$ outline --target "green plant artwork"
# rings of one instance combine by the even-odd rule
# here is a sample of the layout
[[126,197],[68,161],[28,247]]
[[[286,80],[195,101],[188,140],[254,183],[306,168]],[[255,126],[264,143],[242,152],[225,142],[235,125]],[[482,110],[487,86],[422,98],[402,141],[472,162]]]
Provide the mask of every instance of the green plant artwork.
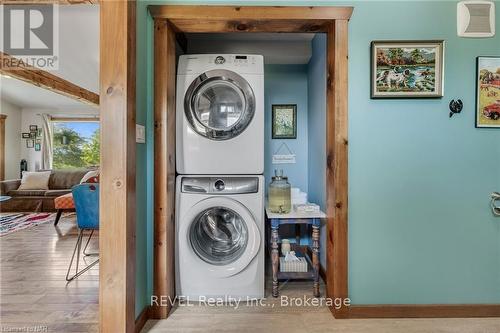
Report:
[[297,135],[297,105],[272,105],[272,139],[296,139]]

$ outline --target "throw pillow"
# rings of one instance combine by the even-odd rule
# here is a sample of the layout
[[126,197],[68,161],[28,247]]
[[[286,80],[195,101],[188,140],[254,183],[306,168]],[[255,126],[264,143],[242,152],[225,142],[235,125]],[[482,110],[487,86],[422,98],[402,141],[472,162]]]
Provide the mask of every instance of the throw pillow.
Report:
[[51,173],[51,171],[31,172],[23,171],[22,175],[21,184],[17,190],[49,190],[48,186],[49,180]]
[[99,176],[99,170],[90,170],[83,176],[80,182],[80,184],[90,182],[88,181],[90,178],[94,178]]

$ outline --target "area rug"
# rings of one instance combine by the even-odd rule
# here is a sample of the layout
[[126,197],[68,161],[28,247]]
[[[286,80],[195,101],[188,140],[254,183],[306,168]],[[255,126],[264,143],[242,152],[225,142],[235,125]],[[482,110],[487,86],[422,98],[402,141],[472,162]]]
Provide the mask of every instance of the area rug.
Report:
[[0,216],[0,237],[10,234],[14,232],[49,222],[53,222],[55,218],[56,213],[2,213]]

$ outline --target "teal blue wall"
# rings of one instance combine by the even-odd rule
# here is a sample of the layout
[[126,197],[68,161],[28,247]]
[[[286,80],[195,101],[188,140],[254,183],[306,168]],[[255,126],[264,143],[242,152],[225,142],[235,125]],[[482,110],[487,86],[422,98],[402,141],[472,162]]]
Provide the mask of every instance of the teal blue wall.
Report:
[[[500,55],[500,34],[491,39],[465,39],[456,37],[456,1],[395,2],[353,1],[354,12],[349,29],[349,294],[354,304],[389,303],[500,303],[500,220],[493,217],[488,207],[488,196],[492,191],[500,189],[500,129],[474,129],[474,91],[475,57],[479,55]],[[369,100],[369,44],[375,39],[445,39],[445,98],[436,100]],[[147,16],[146,3],[173,3],[166,1],[150,2],[142,1],[138,3],[137,78],[137,117],[148,125],[148,143],[138,155],[138,168],[147,183],[138,194],[138,219],[137,262],[145,262],[147,270],[138,272],[136,309],[142,309],[151,293],[152,221],[152,114],[151,99],[152,93],[152,20]],[[181,3],[312,5],[339,5],[347,2],[307,1],[230,1],[200,1],[185,1]],[[448,100],[461,98],[465,104],[463,112],[449,120],[447,109]],[[500,18],[500,5],[497,0],[497,14]]]
[[153,180],[154,170],[153,151],[154,147],[153,126],[153,73],[152,69],[153,63],[153,50],[152,46],[153,34],[153,22],[147,11],[147,2],[138,0],[137,7],[137,73],[136,82],[137,96],[136,111],[137,123],[146,126],[146,144],[137,144],[137,151],[136,185],[137,197],[136,257],[136,293],[135,312],[137,317],[144,308],[150,304],[150,298],[152,294],[153,274]]
[[[308,191],[308,96],[308,80],[307,65],[265,65],[265,168],[266,188],[270,182],[275,170],[283,170],[284,174],[288,176],[290,182],[293,187],[297,187],[306,192]],[[272,104],[297,104],[297,139],[288,139],[284,140],[272,139]],[[272,156],[283,143],[285,143],[296,156],[296,164],[272,164]],[[280,230],[280,237],[289,238],[293,243],[295,240],[295,229],[288,226],[283,226]],[[280,149],[279,154],[289,154],[284,147]],[[300,242],[307,242],[308,238],[304,236]]]
[[[308,154],[307,111],[308,105],[307,96],[308,82],[306,65],[265,65],[265,170],[266,184],[269,184],[274,173],[274,169],[283,170],[293,187],[298,187],[303,191],[307,192],[308,188],[308,180],[307,176],[308,164]],[[297,139],[290,139],[284,140],[272,139],[272,104],[297,104]],[[272,156],[283,143],[287,143],[286,144],[296,156],[296,164],[272,164]],[[279,153],[282,154],[289,154],[284,146]]]
[[[488,205],[489,193],[500,188],[500,131],[496,129],[478,129],[474,128],[475,78],[475,57],[481,55],[500,55],[500,33],[489,39],[464,39],[456,36],[456,2],[419,2],[355,3],[355,11],[349,26],[349,268],[350,297],[357,303],[500,303],[500,219],[493,217]],[[369,100],[369,42],[378,39],[445,39],[445,98],[432,100]],[[465,104],[462,113],[450,119],[448,115],[448,102],[459,97]],[[500,17],[500,4],[497,3],[496,17]]]

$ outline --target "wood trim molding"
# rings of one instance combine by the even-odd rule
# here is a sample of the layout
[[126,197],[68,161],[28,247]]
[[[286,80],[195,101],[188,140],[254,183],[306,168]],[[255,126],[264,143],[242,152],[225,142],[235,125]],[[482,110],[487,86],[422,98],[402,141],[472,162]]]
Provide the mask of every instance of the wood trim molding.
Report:
[[474,304],[470,305],[464,304],[455,305],[441,304],[423,304],[421,305],[353,305],[349,307],[348,314],[348,318],[424,318],[459,318],[482,317],[500,317],[500,304]]
[[121,332],[128,333],[135,331],[135,277],[136,183],[136,144],[135,140],[136,68],[136,21],[135,17],[136,1],[117,0],[115,1],[102,1],[100,9],[100,40],[101,44],[100,55],[100,72],[101,108],[106,111],[100,114],[101,152],[100,233],[99,241],[100,253],[99,314],[100,332],[107,333]]
[[0,181],[6,180],[5,179],[5,124],[7,116],[8,115],[2,114],[0,114]]
[[145,325],[147,321],[150,317],[150,313],[151,309],[150,306],[146,306],[141,312],[135,321],[135,327],[134,332],[136,333],[140,333],[142,329]]
[[207,5],[201,6],[179,5],[152,5],[148,7],[153,17],[157,19],[168,19],[169,23],[179,32],[188,33],[233,32],[281,32],[285,33],[298,32],[326,32],[331,21],[337,19],[343,19],[347,20],[352,16],[353,7],[300,7],[244,6],[240,7],[230,6],[213,6]]
[[196,21],[188,19],[173,19],[168,21],[179,31],[187,33],[209,33],[215,30],[220,33],[241,33],[250,32],[295,33],[307,33],[326,32],[329,22],[326,20],[272,20],[268,19],[262,20],[255,20],[243,19],[227,21],[219,20],[206,20],[210,25],[201,25]]
[[56,122],[100,122],[100,118],[98,117],[51,117],[51,121]]
[[[156,19],[154,23],[154,122],[155,126],[154,133],[154,167],[155,171],[154,194],[154,270],[153,295],[159,297],[171,297],[172,300],[175,295],[175,261],[175,180],[176,172],[175,151],[176,147],[175,142],[176,135],[175,126],[175,104],[176,98],[175,94],[176,76],[176,41],[174,29],[164,19]],[[166,318],[171,310],[170,301],[167,306],[152,306],[151,317],[157,319]]]
[[0,51],[0,74],[6,75],[11,77],[53,92],[93,106],[99,106],[99,95],[48,72],[28,65],[18,59]]
[[351,16],[353,11],[353,7],[329,6],[311,6],[307,7],[301,6],[236,6],[192,5],[150,5],[148,8],[153,18],[157,18],[168,19],[172,21],[179,20],[193,20],[200,25],[206,25],[212,21],[251,20],[267,20],[271,21],[280,20],[348,20]]
[[[327,84],[327,136],[326,141],[327,153],[327,191],[326,195],[327,207],[327,254],[326,258],[327,274],[327,297],[344,299],[348,297],[348,172],[348,108],[347,104],[348,88],[347,80],[348,72],[348,20],[335,20],[330,26],[327,37],[327,69],[328,73]],[[347,307],[333,310],[336,318],[346,318]]]

